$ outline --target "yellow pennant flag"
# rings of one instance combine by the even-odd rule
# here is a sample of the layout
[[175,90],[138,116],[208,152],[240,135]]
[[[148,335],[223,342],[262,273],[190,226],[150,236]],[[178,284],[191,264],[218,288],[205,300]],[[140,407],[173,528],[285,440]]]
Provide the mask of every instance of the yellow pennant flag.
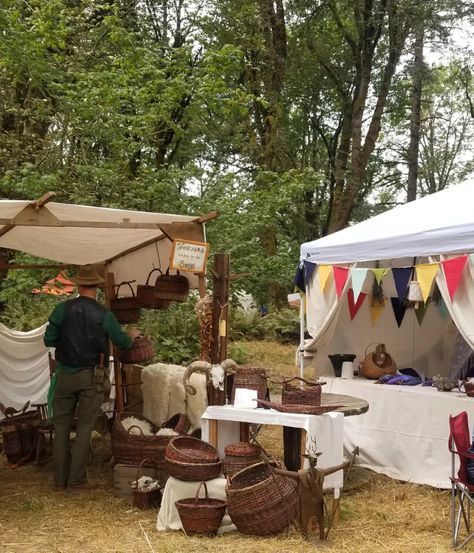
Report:
[[430,264],[422,264],[416,265],[417,280],[420,286],[420,287],[424,302],[426,302],[428,298],[432,285],[434,279],[437,272],[439,268],[440,263],[434,263]]
[[332,272],[332,266],[330,265],[319,265],[319,278],[320,288],[321,292],[324,292],[325,287],[327,283],[329,277]]
[[371,305],[371,316],[372,326],[374,326],[385,308],[385,305],[383,304],[376,303],[375,305]]
[[389,270],[388,268],[371,268],[370,270],[373,272],[376,280],[379,285]]

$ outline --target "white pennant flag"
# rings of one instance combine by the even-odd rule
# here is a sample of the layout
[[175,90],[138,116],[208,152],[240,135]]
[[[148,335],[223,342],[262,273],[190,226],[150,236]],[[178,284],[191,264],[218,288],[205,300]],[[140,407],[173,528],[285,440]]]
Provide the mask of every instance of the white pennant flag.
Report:
[[351,276],[352,287],[354,294],[354,302],[357,302],[359,296],[362,290],[363,285],[365,281],[368,270],[367,268],[356,268],[351,270],[350,274]]

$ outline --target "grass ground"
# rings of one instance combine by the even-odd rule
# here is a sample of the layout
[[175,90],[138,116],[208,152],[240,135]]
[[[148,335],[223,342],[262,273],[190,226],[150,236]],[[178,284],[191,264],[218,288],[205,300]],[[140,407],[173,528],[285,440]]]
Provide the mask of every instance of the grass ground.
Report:
[[[314,553],[315,545],[312,541],[306,541],[296,532],[265,539],[242,535],[238,532],[215,538],[188,538],[180,532],[156,532],[156,510],[141,511],[133,507],[126,501],[113,496],[113,475],[108,444],[101,438],[94,441],[94,454],[90,477],[98,486],[97,490],[85,492],[52,492],[50,466],[37,467],[28,465],[12,470],[3,462],[0,467],[0,553],[195,553],[220,551],[218,553]],[[342,498],[340,524],[331,530],[327,544],[317,543],[319,549],[327,548],[336,553],[373,553],[377,552],[412,553],[441,553],[450,551],[449,491],[399,482],[380,475],[374,475],[364,486]],[[249,363],[267,367],[272,377],[295,374],[294,361],[294,347],[268,343],[242,343],[247,350]],[[281,453],[280,431],[272,427],[263,429],[262,443],[276,454]],[[464,550],[474,551],[474,543]]]

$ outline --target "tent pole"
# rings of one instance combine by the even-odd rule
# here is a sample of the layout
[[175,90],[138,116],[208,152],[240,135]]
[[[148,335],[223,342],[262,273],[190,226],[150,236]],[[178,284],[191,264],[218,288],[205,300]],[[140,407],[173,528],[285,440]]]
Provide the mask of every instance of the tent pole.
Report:
[[305,295],[300,292],[300,300],[299,304],[300,314],[300,334],[299,357],[299,363],[300,377],[304,378],[304,351],[305,342],[304,338],[305,330]]

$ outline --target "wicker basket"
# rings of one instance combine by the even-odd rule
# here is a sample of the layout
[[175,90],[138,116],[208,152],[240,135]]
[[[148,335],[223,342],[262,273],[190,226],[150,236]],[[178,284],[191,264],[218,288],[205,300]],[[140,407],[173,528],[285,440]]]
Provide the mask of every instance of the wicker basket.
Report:
[[231,398],[231,402],[233,405],[235,398],[235,388],[244,388],[254,390],[256,390],[258,399],[265,399],[267,396],[267,376],[264,368],[256,367],[241,366],[236,369],[235,374],[233,378]]
[[241,470],[229,479],[226,488],[227,503],[229,515],[240,532],[253,535],[268,535],[277,533],[283,530],[298,516],[299,502],[298,482],[294,479],[279,475],[275,475],[270,466],[263,461]]
[[[309,381],[299,377],[292,378],[284,378],[282,389],[282,404],[299,404],[319,406],[321,403],[321,397],[322,385],[326,384],[323,382]],[[307,385],[303,387],[295,386],[289,383],[296,379]]]
[[172,439],[169,443],[166,450],[166,459],[186,463],[215,463],[219,461],[219,453],[215,448],[206,442],[194,437],[186,436],[179,436]]
[[[188,535],[215,535],[220,525],[226,509],[226,502],[218,499],[209,498],[207,485],[204,481],[199,484],[195,497],[179,500],[174,502],[180,517],[184,531]],[[204,484],[205,498],[199,498],[200,489]]]
[[[160,506],[162,497],[161,490],[161,486],[151,490],[141,490],[132,486],[133,498],[133,505],[138,508],[143,509],[148,509]],[[138,482],[140,470],[146,462],[152,463],[155,468],[155,480],[158,481],[156,464],[149,459],[144,459],[137,468],[136,477],[136,482]]]
[[28,411],[8,416],[0,421],[0,426],[2,437],[3,450],[8,462],[14,464],[20,464],[31,460],[35,456],[38,438],[38,431],[40,423],[40,418],[39,411]]
[[223,471],[225,476],[230,477],[247,467],[259,462],[262,460],[262,451],[260,447],[255,444],[253,444],[246,442],[239,442],[227,445],[225,448],[225,457],[223,463]]
[[155,298],[164,300],[168,300],[178,302],[186,302],[189,294],[189,282],[187,278],[179,273],[179,271],[174,275],[169,275],[169,268],[165,274],[161,274],[156,280],[155,285]]
[[174,437],[169,435],[152,435],[150,436],[131,434],[123,425],[121,421],[127,417],[132,416],[149,424],[153,432],[157,432],[160,428],[144,417],[140,414],[123,412],[118,414],[115,419],[112,430],[112,454],[116,463],[120,463],[130,465],[138,465],[145,459],[144,466],[150,466],[159,469],[165,468],[165,456],[166,448],[169,442]]
[[[110,300],[110,308],[120,323],[136,323],[140,318],[140,307],[130,282],[134,281],[120,283],[116,288],[116,297]],[[128,285],[131,291],[132,295],[131,297],[119,297],[119,290],[122,285]]]
[[368,379],[378,379],[382,376],[389,374],[395,374],[397,369],[394,361],[388,352],[383,351],[384,355],[383,361],[376,363],[378,351],[367,353],[368,348],[374,344],[371,344],[366,348],[364,360],[360,363],[360,371],[361,375]]
[[165,465],[169,475],[179,480],[186,481],[206,481],[216,478],[220,475],[222,467],[222,461],[200,463],[188,462],[181,462],[166,458]]
[[148,275],[147,280],[145,285],[137,285],[137,301],[140,306],[145,308],[161,310],[166,309],[171,305],[171,301],[163,299],[156,297],[156,289],[154,285],[153,286],[149,284],[149,280],[153,272],[157,271],[161,273],[159,269],[155,268],[150,271]]
[[148,337],[143,336],[139,336],[135,338],[131,348],[127,350],[121,349],[117,349],[117,355],[120,361],[125,364],[130,364],[146,362],[153,359],[155,352],[154,345]]
[[258,405],[264,407],[268,407],[276,410],[280,412],[302,414],[319,415],[335,410],[339,409],[343,405],[323,405],[315,406],[317,405],[294,404],[283,404],[271,401],[263,400],[257,400]]
[[474,397],[474,383],[472,382],[470,382],[464,381],[463,384],[466,395],[470,397]]

